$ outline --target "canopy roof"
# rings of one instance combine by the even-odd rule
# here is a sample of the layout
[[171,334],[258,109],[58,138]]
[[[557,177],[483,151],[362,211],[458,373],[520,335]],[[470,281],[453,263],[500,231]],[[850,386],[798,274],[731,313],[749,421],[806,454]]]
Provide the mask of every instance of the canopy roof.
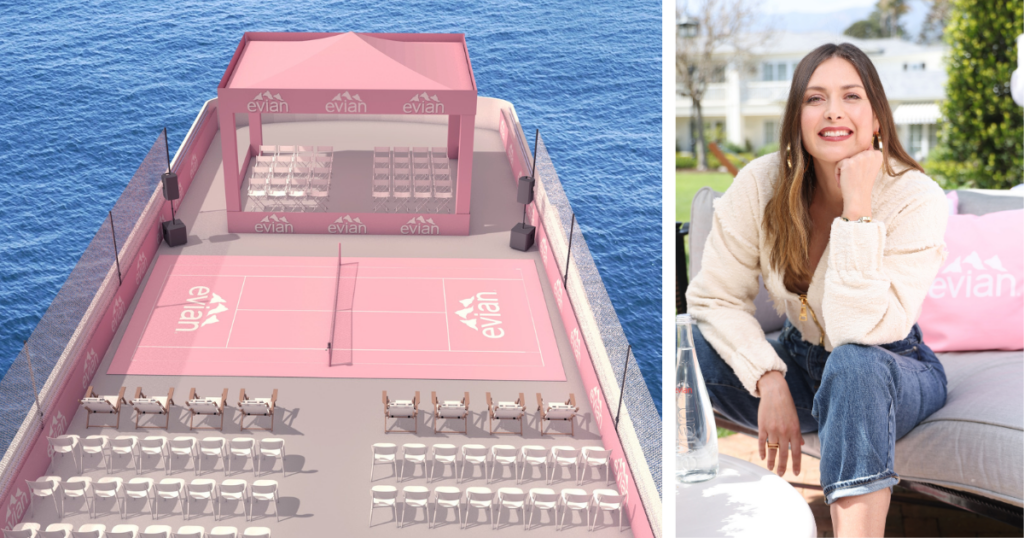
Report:
[[309,34],[247,33],[243,40],[241,53],[225,75],[226,83],[222,80],[221,87],[235,89],[294,89],[325,90],[336,89],[374,90],[477,91],[462,34],[372,34],[348,32],[339,34]]

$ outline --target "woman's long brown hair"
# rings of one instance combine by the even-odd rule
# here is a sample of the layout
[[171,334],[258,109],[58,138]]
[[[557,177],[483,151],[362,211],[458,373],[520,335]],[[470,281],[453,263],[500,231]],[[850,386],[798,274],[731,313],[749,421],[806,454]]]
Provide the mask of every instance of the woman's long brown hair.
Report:
[[[780,153],[778,176],[772,197],[767,205],[762,223],[770,254],[769,258],[771,267],[784,275],[784,284],[788,290],[797,289],[797,283],[808,283],[813,269],[808,266],[810,230],[812,226],[809,210],[816,181],[811,156],[803,146],[801,136],[801,119],[803,99],[810,78],[818,66],[826,60],[837,57],[849,61],[859,73],[872,109],[880,125],[879,136],[883,144],[883,170],[890,176],[899,176],[912,168],[922,172],[921,166],[903,149],[898,138],[891,110],[878,75],[870,59],[857,47],[849,43],[822,45],[803,58],[795,69],[781,128],[779,145]],[[894,170],[890,159],[907,166],[897,174]],[[787,153],[792,164],[787,163]]]

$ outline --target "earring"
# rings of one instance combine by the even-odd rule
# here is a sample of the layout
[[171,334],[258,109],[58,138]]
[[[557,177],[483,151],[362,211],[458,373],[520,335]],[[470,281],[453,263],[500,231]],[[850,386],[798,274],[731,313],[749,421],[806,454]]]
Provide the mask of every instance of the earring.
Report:
[[786,161],[789,168],[792,169],[791,152],[791,148],[789,144],[787,144],[786,151]]
[[881,151],[883,150],[883,144],[880,137],[878,132],[876,132],[873,136],[873,147],[878,150]]

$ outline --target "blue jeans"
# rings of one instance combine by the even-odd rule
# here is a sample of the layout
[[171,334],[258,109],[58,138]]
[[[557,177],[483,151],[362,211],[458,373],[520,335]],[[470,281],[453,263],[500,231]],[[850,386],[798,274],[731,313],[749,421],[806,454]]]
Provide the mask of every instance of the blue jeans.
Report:
[[[792,396],[803,433],[818,431],[821,445],[820,476],[826,503],[830,504],[839,498],[869,493],[898,484],[899,477],[894,470],[895,443],[923,420],[945,404],[947,380],[942,366],[931,349],[922,342],[921,330],[916,323],[905,339],[881,346],[841,345],[829,353],[823,347],[804,341],[799,331],[787,320],[778,341],[768,340],[788,368],[785,378]],[[706,340],[695,325],[693,333],[696,353],[713,407],[728,419],[757,431],[759,399],[752,396],[743,386],[733,371]]]

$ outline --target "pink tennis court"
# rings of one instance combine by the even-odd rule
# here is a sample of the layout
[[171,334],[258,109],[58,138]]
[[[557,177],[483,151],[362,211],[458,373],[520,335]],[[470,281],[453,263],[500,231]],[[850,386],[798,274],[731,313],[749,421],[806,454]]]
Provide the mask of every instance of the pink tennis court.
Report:
[[347,258],[325,257],[159,256],[107,374],[160,375],[540,380],[561,382],[565,377],[534,261],[528,260]]

